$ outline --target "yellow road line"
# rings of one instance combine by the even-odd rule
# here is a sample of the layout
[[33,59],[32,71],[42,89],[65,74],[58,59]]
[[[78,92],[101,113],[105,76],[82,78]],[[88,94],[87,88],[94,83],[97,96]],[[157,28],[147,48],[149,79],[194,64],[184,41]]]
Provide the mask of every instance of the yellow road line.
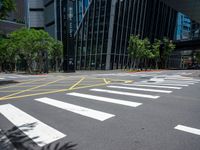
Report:
[[0,98],[0,100],[3,99],[16,95],[29,91],[42,87],[47,86],[47,85],[55,83],[61,80],[65,80],[63,79],[58,79],[58,80],[46,83],[47,84],[43,84],[39,86],[34,87],[24,90],[11,94]]
[[79,81],[74,84],[69,88],[67,89],[72,90],[73,89],[81,83],[85,78],[86,77],[82,77]]
[[8,97],[1,99],[0,100],[0,101],[3,100],[15,99],[29,97],[33,96],[37,96],[41,95],[50,94],[64,92],[70,91],[74,90],[87,88],[100,86],[107,85],[104,83],[100,83],[102,84],[91,85],[89,86],[79,87],[71,89],[64,89],[53,91],[51,91],[39,93],[30,94],[18,96],[12,97]]
[[104,83],[99,83],[101,84],[90,85],[81,87],[73,88],[72,90],[82,89],[87,88],[93,87],[107,85]]
[[0,88],[1,89],[5,89],[19,86],[20,85],[32,83],[40,81],[46,79],[44,78],[37,80],[28,80],[27,82],[23,82],[18,84],[13,85]]
[[[48,94],[50,94],[64,92],[75,90],[81,89],[94,87],[106,85],[112,81],[121,81],[126,83],[133,82],[132,80],[123,80],[111,79],[101,78],[96,78],[101,80],[103,79],[104,81],[104,83],[96,84],[92,85],[88,85],[79,87],[77,87],[85,78],[86,77],[82,77],[80,80],[69,88],[67,89],[62,89],[56,90],[58,89],[53,90],[47,89],[50,90],[46,92],[36,93],[23,95],[15,96],[14,95],[7,97],[9,96],[7,96],[0,98],[0,100],[4,100],[15,99],[23,98],[27,97],[36,96]],[[40,87],[46,86],[46,84],[48,85],[59,81],[59,80],[63,80],[65,79],[61,79],[51,82],[41,85]],[[39,86],[35,87],[34,87],[20,92],[32,91],[36,89],[36,88],[40,88],[39,87]],[[14,93],[12,94],[17,94],[15,93]],[[111,81],[108,81],[109,80]],[[42,89],[41,90],[42,92]]]
[[[110,82],[114,81],[118,82],[131,83],[134,81],[132,80],[123,80],[119,79],[121,80],[117,79],[108,78],[105,80],[111,80],[106,82]],[[104,79],[105,79],[105,78],[104,77]]]
[[106,78],[103,78],[104,82],[107,84],[111,83],[109,82],[111,81],[107,81]]

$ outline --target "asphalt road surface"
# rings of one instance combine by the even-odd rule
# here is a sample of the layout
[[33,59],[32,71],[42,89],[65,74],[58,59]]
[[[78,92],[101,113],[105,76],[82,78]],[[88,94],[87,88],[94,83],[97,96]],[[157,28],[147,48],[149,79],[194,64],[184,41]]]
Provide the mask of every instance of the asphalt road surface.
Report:
[[163,70],[161,71],[137,72],[109,71],[78,72],[74,74],[62,74],[62,73],[43,75],[0,74],[0,150],[100,150],[200,150],[200,71],[190,70],[182,70],[177,71],[173,70]]

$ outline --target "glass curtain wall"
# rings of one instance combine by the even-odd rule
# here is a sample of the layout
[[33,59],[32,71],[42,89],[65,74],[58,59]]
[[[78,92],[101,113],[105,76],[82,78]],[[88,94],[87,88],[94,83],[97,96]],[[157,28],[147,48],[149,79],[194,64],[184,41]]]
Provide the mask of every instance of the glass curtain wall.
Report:
[[79,69],[105,69],[106,58],[107,52],[107,46],[108,34],[109,24],[110,10],[111,0],[92,0],[88,10],[87,8],[83,19],[77,31],[76,36],[76,68]]
[[129,38],[131,34],[138,35],[142,38],[148,37],[152,41],[156,38],[160,39],[165,36],[173,40],[176,22],[177,12],[159,0],[91,0],[88,9],[87,8],[83,17],[75,34],[76,42],[76,69],[80,70],[105,69],[118,69],[123,68],[127,65],[128,61],[128,50],[127,50]]

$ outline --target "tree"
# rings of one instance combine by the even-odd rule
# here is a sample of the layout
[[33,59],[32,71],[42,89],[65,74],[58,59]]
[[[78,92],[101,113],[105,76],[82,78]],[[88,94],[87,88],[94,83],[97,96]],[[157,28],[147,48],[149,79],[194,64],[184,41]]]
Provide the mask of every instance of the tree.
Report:
[[152,58],[151,45],[151,44],[148,38],[143,39],[145,40],[141,40],[142,44],[141,53],[140,51],[141,55],[140,53],[141,58],[145,59],[144,60],[143,67],[145,67],[147,70],[147,65],[148,67],[147,62],[148,61],[150,61],[148,60]]
[[158,63],[160,59],[160,51],[161,41],[157,39],[155,39],[155,40],[151,47],[152,56],[152,60],[153,58],[155,62],[155,68],[158,69]]
[[162,46],[161,44],[162,48],[160,53],[161,65],[162,68],[166,68],[167,64],[167,61],[172,52],[175,48],[175,46],[172,41],[165,37],[164,37],[162,41]]
[[32,73],[32,63],[36,56],[35,45],[34,43],[36,39],[34,30],[32,29],[27,29],[24,28],[17,30],[11,33],[10,36],[10,41],[14,41],[11,43],[11,47],[12,46],[19,50],[20,54],[25,58],[27,64],[27,68],[29,73]]
[[0,73],[2,70],[2,66],[5,60],[6,52],[6,48],[4,47],[6,47],[4,43],[5,43],[4,39],[2,37],[0,40]]
[[197,63],[200,64],[200,52],[197,52],[196,55]]
[[33,62],[36,62],[37,66],[39,72],[45,72],[45,66],[47,70],[48,68],[46,67],[48,63],[47,60],[49,54],[53,46],[54,39],[46,32],[42,30],[38,30],[32,29],[22,28],[11,33],[9,37],[10,39],[8,40],[12,41],[12,42],[9,47],[13,47],[14,49],[19,51],[20,55],[24,57],[26,61],[27,65],[27,71],[30,73],[32,73],[33,69]]
[[58,64],[62,62],[63,54],[63,45],[61,41],[54,41],[53,44],[52,48],[50,52],[50,57],[52,60],[53,64],[55,64],[53,67],[55,71],[58,71],[58,68],[60,69],[62,69],[58,67],[60,67],[62,65]]
[[15,9],[15,4],[13,0],[0,0],[0,19],[5,19],[5,17],[7,17],[9,12],[16,10]]
[[136,63],[141,58],[142,52],[141,50],[143,47],[144,46],[143,43],[139,38],[139,36],[135,36],[131,35],[129,41],[128,51],[129,57],[131,60],[131,68],[134,69],[135,69]]
[[3,65],[5,66],[6,64],[6,69],[7,67],[10,71],[14,71],[16,68],[16,66],[15,66],[18,56],[19,53],[18,52],[12,43],[9,39],[3,38],[5,39],[1,39],[0,42],[0,63],[1,67]]
[[50,37],[48,33],[43,30],[37,30],[39,31],[34,30],[36,31],[35,37],[36,35],[35,43],[35,47],[34,47],[36,54],[37,52],[38,71],[41,72],[48,72],[48,57],[53,48],[54,39],[51,37]]

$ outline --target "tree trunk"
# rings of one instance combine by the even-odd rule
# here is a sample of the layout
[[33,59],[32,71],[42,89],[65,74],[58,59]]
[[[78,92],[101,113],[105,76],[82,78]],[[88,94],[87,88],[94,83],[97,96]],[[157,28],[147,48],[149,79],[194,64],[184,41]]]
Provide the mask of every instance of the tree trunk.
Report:
[[32,66],[32,62],[28,57],[26,61],[27,65],[27,69],[28,73],[32,74],[30,73],[32,73],[32,68],[31,64]]
[[140,59],[141,58],[137,59],[137,60],[136,63],[137,61],[136,68],[139,69]]
[[0,72],[2,72],[2,63],[0,63]]
[[43,59],[40,53],[39,55],[39,59],[38,64],[39,62],[38,66],[39,68],[39,72],[42,73],[43,71],[42,67],[43,69]]
[[133,68],[135,71],[136,65],[136,59],[134,59],[133,64]]
[[55,70],[57,73],[58,69],[58,58],[56,56],[55,63],[56,61]]
[[155,62],[156,64],[156,69],[158,69],[158,62],[157,58]]

